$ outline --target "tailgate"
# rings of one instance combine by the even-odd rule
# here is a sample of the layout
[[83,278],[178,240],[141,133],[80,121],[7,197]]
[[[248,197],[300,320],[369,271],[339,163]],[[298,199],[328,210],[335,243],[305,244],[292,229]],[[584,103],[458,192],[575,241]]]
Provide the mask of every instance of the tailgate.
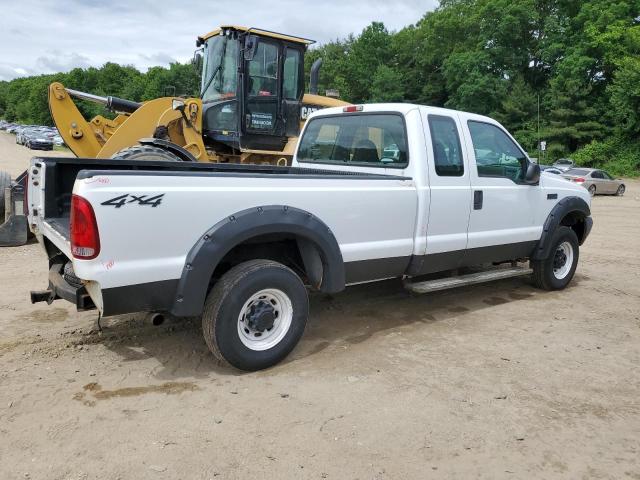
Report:
[[41,158],[33,158],[29,171],[29,179],[27,189],[28,215],[30,229],[43,245],[43,238],[49,239],[57,248],[69,258],[71,258],[70,243],[69,221],[72,191],[76,176],[76,172],[69,172],[58,169],[58,165],[45,163]]

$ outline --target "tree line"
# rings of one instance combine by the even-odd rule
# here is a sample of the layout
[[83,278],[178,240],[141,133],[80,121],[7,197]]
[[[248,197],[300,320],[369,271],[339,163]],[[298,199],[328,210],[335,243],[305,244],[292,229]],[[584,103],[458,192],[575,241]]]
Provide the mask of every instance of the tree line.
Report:
[[[355,103],[376,102],[410,102],[458,109],[492,116],[505,125],[531,155],[548,163],[557,158],[570,156],[585,165],[606,168],[616,175],[640,175],[640,0],[441,0],[438,8],[428,12],[415,24],[397,31],[389,31],[382,23],[374,22],[358,34],[326,43],[309,51],[305,61],[307,74],[314,59],[323,58],[319,91],[338,90],[341,98]],[[140,101],[166,95],[165,86],[174,86],[177,94],[197,95],[200,78],[191,65],[172,64],[169,68],[155,67],[143,74],[133,68],[108,63],[101,68],[75,69],[68,73],[22,78],[0,84],[0,115],[8,119],[39,123],[51,123],[46,101],[46,86],[57,79],[68,87],[103,95],[113,95]],[[87,116],[103,112],[99,106],[87,104],[81,107]],[[546,152],[539,152],[540,140],[546,141]]]

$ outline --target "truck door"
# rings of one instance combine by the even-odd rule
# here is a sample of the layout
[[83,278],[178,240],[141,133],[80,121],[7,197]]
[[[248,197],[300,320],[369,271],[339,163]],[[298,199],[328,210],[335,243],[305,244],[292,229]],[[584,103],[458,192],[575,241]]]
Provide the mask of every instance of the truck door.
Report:
[[428,170],[430,193],[430,205],[426,236],[426,255],[420,274],[424,274],[458,267],[467,247],[467,231],[470,211],[471,197],[470,175],[467,162],[462,148],[460,123],[457,117],[444,114],[432,114],[421,110],[427,140]]
[[471,264],[505,260],[529,255],[541,234],[541,226],[536,225],[536,210],[542,200],[539,185],[528,185],[523,182],[528,160],[526,155],[517,144],[499,125],[465,117],[461,113],[467,145],[472,146],[469,157],[473,195],[469,224],[466,264]]

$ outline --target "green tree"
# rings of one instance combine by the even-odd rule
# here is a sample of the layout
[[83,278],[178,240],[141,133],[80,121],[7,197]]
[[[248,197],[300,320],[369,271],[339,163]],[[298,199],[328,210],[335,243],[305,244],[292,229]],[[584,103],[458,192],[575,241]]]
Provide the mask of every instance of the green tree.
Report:
[[400,73],[392,68],[382,64],[378,66],[373,77],[374,78],[369,96],[370,100],[374,102],[399,102],[403,100],[403,94],[402,77]]

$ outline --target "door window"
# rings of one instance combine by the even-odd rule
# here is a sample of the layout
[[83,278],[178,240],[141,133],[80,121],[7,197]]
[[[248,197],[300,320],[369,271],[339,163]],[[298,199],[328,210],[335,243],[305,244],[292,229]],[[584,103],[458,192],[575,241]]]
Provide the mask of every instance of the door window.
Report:
[[503,177],[518,183],[523,180],[525,169],[528,163],[526,156],[520,149],[502,129],[492,124],[476,121],[469,121],[468,123],[475,154],[478,177]]
[[273,96],[277,95],[277,84],[278,50],[276,45],[264,41],[260,41],[253,58],[249,63],[249,95],[254,96]]
[[464,173],[464,166],[458,130],[455,121],[450,117],[435,115],[429,115],[428,120],[430,128],[434,157],[434,165],[437,176],[462,176]]
[[301,59],[301,54],[299,50],[291,49],[287,48],[285,55],[283,71],[283,98],[290,100],[296,100],[300,97],[301,83],[299,80]]
[[599,179],[603,179],[605,178],[602,172],[598,171],[593,171],[591,175],[592,178]]
[[403,168],[407,166],[407,146],[404,122],[401,116],[393,114],[364,114],[358,115],[319,117],[310,121],[303,135],[298,152],[298,160],[302,162],[309,162],[339,164],[350,163],[365,166],[390,167]]

